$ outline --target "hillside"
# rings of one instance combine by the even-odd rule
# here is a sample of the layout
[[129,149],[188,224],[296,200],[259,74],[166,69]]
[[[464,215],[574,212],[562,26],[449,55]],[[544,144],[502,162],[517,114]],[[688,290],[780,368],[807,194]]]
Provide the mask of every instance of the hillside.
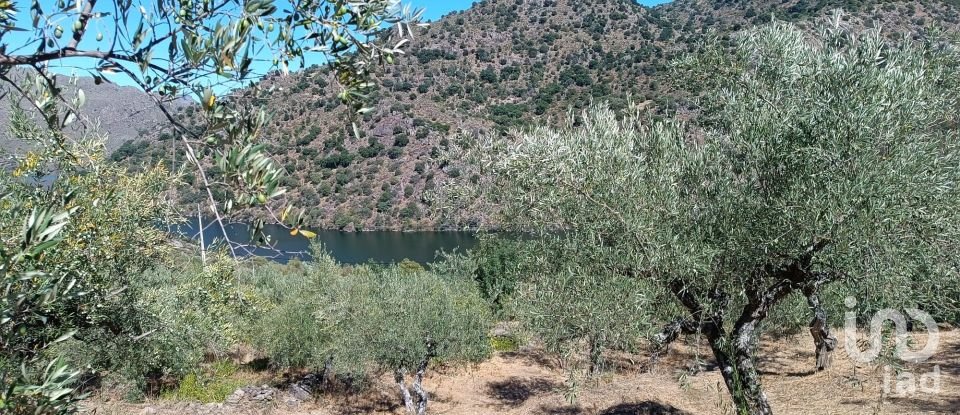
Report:
[[[955,1],[803,0],[681,0],[653,8],[642,7],[629,0],[485,0],[462,12],[450,14],[419,33],[407,56],[387,68],[380,81],[375,110],[365,115],[359,126],[360,139],[353,138],[347,110],[336,98],[336,86],[325,68],[314,68],[286,77],[273,76],[251,89],[239,91],[234,99],[265,106],[273,116],[268,148],[290,174],[284,179],[298,205],[310,207],[311,226],[352,230],[449,228],[472,225],[482,218],[482,212],[463,212],[456,218],[444,217],[423,198],[440,178],[460,176],[458,168],[438,162],[440,152],[452,139],[480,134],[496,134],[537,123],[555,123],[566,118],[569,110],[582,108],[595,100],[609,101],[613,107],[623,107],[631,99],[665,112],[684,111],[688,106],[684,95],[673,90],[665,74],[670,60],[693,49],[703,37],[715,34],[725,41],[739,30],[769,20],[772,15],[809,26],[838,6],[849,12],[848,24],[862,27],[883,26],[888,33],[919,33],[934,24],[956,30],[960,15]],[[170,134],[160,134],[155,143],[123,145],[117,158],[126,160],[134,166],[170,157]],[[191,204],[203,198],[195,187],[185,186],[180,197]],[[187,108],[184,113],[190,120],[194,110]]]
[[[76,85],[72,85],[66,76],[57,76],[57,84],[66,89],[66,96],[73,96],[77,87],[85,92],[86,102],[83,109],[83,116],[89,119],[89,125],[99,125],[101,131],[108,133],[106,145],[108,151],[114,151],[128,140],[133,140],[154,136],[159,128],[167,123],[167,119],[157,107],[153,99],[141,90],[134,87],[127,87],[105,82],[97,85],[91,77],[78,77]],[[7,126],[10,108],[5,105],[0,107],[0,151],[17,152],[22,145],[11,137]],[[73,134],[78,134],[82,123],[77,122],[67,131]],[[185,100],[172,101],[172,107],[186,106],[189,102]],[[20,106],[30,113],[33,108],[27,105]],[[14,74],[12,78],[17,79],[18,75]]]

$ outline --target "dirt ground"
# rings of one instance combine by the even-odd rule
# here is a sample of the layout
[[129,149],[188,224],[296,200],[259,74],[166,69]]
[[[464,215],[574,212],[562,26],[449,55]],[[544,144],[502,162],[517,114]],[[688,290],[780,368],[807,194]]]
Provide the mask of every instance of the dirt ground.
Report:
[[[649,359],[639,356],[621,356],[611,359],[614,368],[598,379],[581,382],[576,389],[576,403],[570,404],[566,373],[558,364],[557,360],[535,350],[524,350],[513,353],[499,353],[486,362],[468,367],[446,369],[428,374],[425,386],[432,396],[428,414],[484,415],[488,414],[601,415],[644,415],[731,414],[730,403],[719,372],[712,365],[708,350],[704,347],[695,348],[688,344],[675,344],[653,367],[648,366]],[[776,414],[960,414],[960,330],[941,331],[937,353],[926,362],[903,365],[899,384],[896,371],[873,364],[855,363],[839,344],[831,369],[818,373],[813,372],[815,359],[811,337],[802,335],[763,342],[759,365],[765,390]],[[291,404],[278,401],[256,407],[157,401],[137,405],[92,400],[84,412],[100,414],[264,414],[293,415],[402,414],[396,390],[389,378],[385,379],[361,395],[322,396],[313,402]],[[923,336],[916,336],[915,345],[922,346],[927,341]],[[703,365],[693,366],[699,352]],[[692,367],[702,368],[694,373]]]

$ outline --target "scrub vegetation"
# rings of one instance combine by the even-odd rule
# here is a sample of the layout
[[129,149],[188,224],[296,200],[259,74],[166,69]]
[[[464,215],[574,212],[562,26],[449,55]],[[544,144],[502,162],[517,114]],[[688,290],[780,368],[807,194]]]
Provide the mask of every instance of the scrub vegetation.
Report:
[[[387,411],[423,415],[436,405],[455,405],[434,392],[451,389],[438,380],[517,356],[566,374],[566,384],[502,374],[487,390],[517,408],[538,391],[563,391],[574,414],[606,378],[644,376],[622,367],[653,367],[679,343],[696,350],[694,367],[717,374],[720,412],[763,415],[775,413],[762,365],[771,357],[762,342],[809,335],[810,376],[832,370],[845,340],[836,328],[843,323],[868,329],[872,313],[888,308],[921,310],[943,324],[960,319],[960,215],[960,48],[950,34],[930,29],[917,36],[851,25],[844,11],[817,14],[833,3],[889,15],[901,10],[872,2],[792,2],[784,19],[765,22],[745,16],[724,36],[692,36],[711,12],[691,14],[685,23],[665,18],[710,3],[715,11],[729,10],[729,2],[684,1],[654,9],[608,1],[542,3],[583,17],[577,33],[598,34],[643,18],[637,55],[613,55],[601,48],[556,68],[523,65],[496,50],[429,48],[476,18],[491,25],[483,35],[501,36],[514,24],[561,25],[557,13],[521,14],[536,9],[525,1],[488,0],[443,20],[408,57],[404,51],[420,13],[387,0],[294,2],[187,0],[109,4],[86,0],[73,6],[36,3],[28,11],[0,0],[0,75],[11,135],[18,144],[0,174],[0,413],[70,415],[111,391],[132,402],[196,401],[215,405],[271,395],[282,388],[300,404],[320,396],[363,397],[389,386]],[[175,240],[156,225],[183,219],[184,197],[218,225],[256,210],[251,242],[266,247],[265,223],[279,224],[293,236],[314,239],[309,217],[316,208],[344,229],[401,222],[465,224],[482,232],[477,248],[439,255],[434,263],[341,265],[315,242],[311,261],[283,263],[246,255],[252,247],[229,239],[211,247]],[[94,58],[94,86],[118,72],[150,94],[170,125],[156,141],[125,144],[112,157],[106,151],[107,135],[85,112],[86,90],[44,65]],[[485,118],[479,130],[453,130],[447,117],[419,118],[373,135],[370,117],[382,117],[384,86],[395,96],[430,95],[433,103]],[[317,122],[306,133],[277,140],[272,124],[278,117],[294,129],[302,114],[270,103],[281,93],[271,82],[290,82],[326,97],[312,108],[350,108],[337,119],[350,135]],[[650,66],[636,65],[680,35],[687,41],[654,69],[671,93],[657,99],[622,97]],[[513,47],[518,56],[567,56],[571,48],[547,32]],[[262,73],[254,61],[266,58],[280,74],[299,67],[309,53],[321,53],[328,65],[283,78]],[[903,352],[888,328],[877,341],[885,363],[896,361]],[[233,85],[256,81],[227,99],[211,79]],[[350,185],[372,202],[366,211],[346,199]],[[644,404],[619,402],[605,413],[650,409],[648,395]],[[197,103],[174,111],[168,98],[192,94]],[[162,142],[176,143],[167,160],[152,159]],[[921,2],[927,10],[954,10],[954,3]],[[565,119],[552,100],[563,94],[570,109]],[[4,36],[9,31],[27,31],[26,46]],[[475,62],[475,76],[451,62]],[[477,10],[494,13],[498,20],[479,19]],[[101,25],[117,28],[107,43]],[[832,388],[823,377],[807,381]]]

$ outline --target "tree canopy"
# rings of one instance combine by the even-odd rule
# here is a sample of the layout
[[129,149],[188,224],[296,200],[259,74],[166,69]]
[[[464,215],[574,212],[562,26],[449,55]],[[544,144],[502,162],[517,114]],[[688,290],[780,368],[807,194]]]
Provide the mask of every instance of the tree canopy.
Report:
[[[210,0],[136,1],[33,1],[27,11],[11,1],[0,1],[0,94],[12,105],[11,132],[27,149],[13,158],[14,171],[0,170],[0,284],[4,288],[0,312],[0,409],[5,413],[71,413],[80,395],[71,386],[80,374],[58,356],[57,345],[78,335],[86,345],[129,355],[170,353],[169,343],[152,348],[150,335],[161,329],[152,303],[132,284],[131,277],[167,258],[165,236],[155,223],[169,218],[163,195],[175,177],[161,166],[151,166],[138,175],[106,162],[103,134],[83,111],[87,94],[57,74],[90,75],[97,85],[122,79],[149,94],[174,128],[174,133],[207,196],[206,208],[223,228],[222,214],[237,205],[264,205],[284,194],[280,181],[284,170],[273,163],[260,140],[267,113],[217,94],[248,81],[256,81],[277,68],[282,72],[311,63],[329,64],[341,86],[340,97],[362,113],[376,66],[393,62],[407,42],[420,13],[393,0],[278,2],[266,0]],[[186,127],[170,107],[171,101],[190,94],[200,103],[202,125]],[[287,204],[273,216],[296,234],[312,235],[301,228],[304,211]],[[96,368],[121,366],[116,354],[103,353],[91,361]],[[158,369],[152,360],[144,370]],[[214,192],[227,194],[227,198],[214,198]],[[238,247],[228,241],[231,253]]]
[[[684,82],[704,85],[697,121],[655,120],[638,111],[618,115],[601,104],[584,113],[577,125],[562,129],[539,128],[505,140],[489,138],[471,148],[472,164],[490,178],[473,187],[475,194],[500,209],[500,219],[514,229],[531,230],[543,240],[576,246],[580,257],[592,258],[590,268],[653,282],[651,293],[665,295],[686,314],[657,339],[666,342],[682,332],[700,332],[708,339],[738,409],[750,413],[771,413],[754,364],[760,324],[790,293],[803,293],[817,309],[819,288],[831,282],[854,288],[874,301],[888,301],[883,286],[917,287],[917,282],[946,286],[957,279],[958,181],[956,52],[948,43],[886,40],[879,30],[852,32],[842,29],[839,14],[814,37],[791,24],[775,23],[748,31],[737,38],[733,54],[714,44],[678,63],[675,69]],[[836,344],[825,324],[815,321],[818,353],[828,354]],[[568,264],[571,274],[584,267],[582,261],[554,255]],[[901,294],[915,300],[920,291]]]

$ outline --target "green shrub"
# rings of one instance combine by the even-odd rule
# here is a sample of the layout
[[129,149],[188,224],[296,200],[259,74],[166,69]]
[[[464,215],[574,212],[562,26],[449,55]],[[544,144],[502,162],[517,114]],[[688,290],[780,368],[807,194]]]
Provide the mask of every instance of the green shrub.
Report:
[[186,379],[203,361],[207,355],[223,355],[229,346],[249,340],[247,328],[261,311],[264,303],[251,288],[238,283],[237,273],[238,266],[231,259],[214,254],[206,266],[201,265],[199,259],[186,261],[167,267],[158,267],[138,275],[127,289],[136,294],[135,298],[116,319],[125,320],[127,324],[144,328],[139,339],[129,344],[106,329],[94,330],[85,336],[85,342],[96,341],[97,348],[81,347],[66,342],[62,352],[72,360],[110,369],[106,374],[138,389],[155,393],[150,383],[160,378],[173,380]]
[[306,264],[298,271],[285,266],[277,272],[255,272],[245,279],[252,283],[261,297],[268,301],[268,309],[255,323],[251,332],[256,333],[251,340],[252,344],[268,357],[273,365],[280,368],[296,368],[319,369],[324,367],[330,355],[330,336],[319,313],[325,305],[321,302],[326,281],[337,277],[340,273],[339,266],[320,249],[314,248],[314,262]]
[[488,310],[471,280],[420,271],[406,271],[391,267],[381,271],[359,270],[350,276],[329,281],[323,303],[327,305],[322,315],[328,316],[332,332],[335,366],[349,373],[369,374],[369,370],[393,373],[400,388],[406,390],[406,373],[413,373],[413,388],[417,393],[416,402],[405,400],[405,404],[411,412],[415,403],[425,408],[427,397],[420,384],[431,361],[454,363],[464,361],[478,361],[487,357],[490,351],[490,343],[487,337],[490,321]]
[[481,295],[492,305],[494,310],[501,311],[509,298],[514,294],[520,276],[522,242],[507,238],[494,236],[481,238],[480,243],[469,253],[475,264],[474,277]]
[[354,161],[354,156],[343,150],[342,150],[336,154],[332,154],[325,157],[321,159],[319,163],[321,167],[327,168],[331,168],[344,167],[348,166]]
[[[0,172],[0,267],[0,288],[4,293],[0,308],[0,412],[22,412],[54,413],[70,408],[76,396],[69,385],[80,373],[66,368],[87,366],[96,371],[114,369],[124,363],[117,353],[98,353],[97,359],[78,360],[65,355],[68,341],[72,350],[128,350],[137,346],[136,337],[152,329],[150,315],[137,305],[139,292],[133,287],[137,273],[166,257],[169,249],[164,234],[154,223],[167,217],[161,195],[170,174],[160,165],[135,174],[104,160],[102,141],[98,138],[80,137],[64,142],[58,132],[37,126],[21,111],[13,110],[11,116],[14,135],[37,144],[20,160],[15,170]],[[55,172],[55,178],[49,186],[41,188],[27,178],[44,176]]]
[[492,349],[498,352],[514,352],[518,350],[520,345],[520,340],[513,336],[492,336],[490,339]]
[[379,143],[375,143],[365,147],[359,148],[358,152],[361,157],[367,158],[371,158],[376,156],[384,149],[383,145]]
[[238,367],[230,362],[220,361],[205,370],[199,370],[189,374],[183,378],[175,389],[166,391],[162,393],[160,398],[179,401],[194,401],[202,403],[209,403],[222,402],[236,389],[244,385],[243,381],[236,378]]
[[403,153],[403,151],[401,147],[391,147],[388,151],[388,157],[391,159],[398,159]]

